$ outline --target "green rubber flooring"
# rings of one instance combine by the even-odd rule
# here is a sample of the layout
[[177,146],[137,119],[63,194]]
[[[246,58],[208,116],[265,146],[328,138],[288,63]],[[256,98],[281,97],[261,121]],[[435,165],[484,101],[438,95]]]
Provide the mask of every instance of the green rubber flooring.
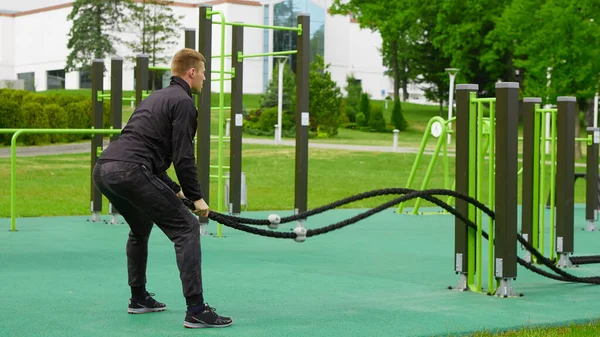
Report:
[[[234,325],[230,328],[189,330],[183,328],[185,306],[172,245],[158,228],[154,229],[150,242],[148,274],[148,289],[169,306],[166,312],[130,316],[126,311],[129,295],[126,277],[125,245],[128,231],[127,226],[88,222],[86,217],[18,218],[18,232],[9,232],[9,219],[0,220],[0,336],[111,336],[241,336],[245,337],[294,336],[458,336],[485,329],[495,331],[523,326],[569,324],[597,318],[600,287],[549,280],[520,267],[514,289],[525,296],[503,299],[476,293],[448,290],[448,286],[456,286],[458,279],[453,270],[453,218],[449,215],[400,215],[388,210],[348,227],[298,243],[294,241],[261,237],[223,227],[224,238],[202,236],[205,300],[219,312],[234,318]],[[581,231],[585,224],[583,208],[576,207],[576,255],[600,255],[600,233]],[[307,227],[321,227],[357,214],[363,210],[338,210],[310,218]],[[600,275],[600,265],[585,265],[569,270],[578,275]],[[242,214],[251,217],[266,217],[268,212]],[[289,231],[293,224],[283,225],[280,230]],[[213,234],[217,227],[213,222],[209,230]]]

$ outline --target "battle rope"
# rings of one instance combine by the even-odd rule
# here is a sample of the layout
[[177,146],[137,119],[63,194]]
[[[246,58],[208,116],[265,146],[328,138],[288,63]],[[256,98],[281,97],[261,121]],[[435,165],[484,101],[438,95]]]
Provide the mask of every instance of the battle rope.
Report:
[[[319,235],[350,225],[402,202],[417,198],[422,198],[435,204],[452,214],[471,228],[477,231],[477,225],[462,214],[458,212],[451,206],[434,196],[438,195],[451,196],[469,203],[482,211],[495,221],[495,213],[482,203],[475,199],[452,190],[434,189],[420,191],[404,188],[389,188],[361,193],[309,211],[282,218],[275,215],[270,215],[268,220],[241,218],[227,215],[213,211],[209,213],[209,218],[228,227],[253,234],[275,238],[293,239],[299,242],[303,241],[308,237]],[[272,228],[276,228],[281,223],[285,223],[303,219],[352,202],[377,196],[394,194],[405,194],[401,196],[353,217],[325,227],[307,230],[303,227],[297,226],[293,232],[279,232],[261,229],[244,225],[242,223],[258,225],[268,225]],[[595,284],[600,284],[600,277],[578,277],[562,270],[554,265],[552,261],[545,257],[540,253],[517,232],[517,240],[543,264],[559,275],[554,275],[538,268],[518,257],[517,262],[526,268],[538,274],[558,281]],[[191,201],[184,199],[185,205],[193,211],[194,207]],[[488,240],[488,233],[482,230],[483,237]]]

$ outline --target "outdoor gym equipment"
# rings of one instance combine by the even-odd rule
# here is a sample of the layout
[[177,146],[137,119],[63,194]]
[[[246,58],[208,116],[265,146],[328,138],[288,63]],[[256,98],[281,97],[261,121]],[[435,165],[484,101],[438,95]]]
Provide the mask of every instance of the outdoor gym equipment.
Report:
[[[307,211],[308,157],[309,93],[309,77],[310,45],[309,34],[302,34],[310,31],[310,17],[305,14],[298,15],[298,27],[286,27],[250,24],[235,22],[227,22],[223,12],[213,11],[211,5],[199,5],[199,22],[198,51],[206,57],[206,83],[200,96],[199,115],[199,123],[197,139],[198,166],[200,183],[206,193],[205,198],[209,203],[210,169],[210,125],[212,74],[212,63],[214,58],[218,58],[220,65],[218,70],[220,87],[219,94],[219,136],[222,140],[224,120],[224,80],[232,80],[231,117],[232,134],[231,151],[235,156],[230,164],[231,168],[231,200],[235,201],[230,206],[230,214],[240,214],[239,202],[241,179],[241,136],[233,140],[235,134],[241,135],[243,116],[242,112],[243,60],[254,57],[297,54],[296,70],[297,92],[295,183],[295,199],[294,210],[296,214]],[[297,50],[255,54],[243,54],[243,27],[297,31]],[[217,197],[217,212],[224,212],[222,143],[220,139],[218,152]],[[212,24],[220,25],[221,40],[219,56],[212,56]],[[230,55],[225,54],[225,26],[232,26],[232,51]],[[231,57],[232,63],[231,78],[225,78],[225,57]],[[217,228],[217,236],[221,237],[221,223]],[[211,18],[217,14],[221,19],[214,22]],[[299,220],[299,226],[304,226],[304,220]]]

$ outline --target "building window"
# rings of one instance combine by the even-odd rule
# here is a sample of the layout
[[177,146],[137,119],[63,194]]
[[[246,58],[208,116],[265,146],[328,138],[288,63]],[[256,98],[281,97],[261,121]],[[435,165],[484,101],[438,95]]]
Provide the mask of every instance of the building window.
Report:
[[35,73],[33,72],[29,72],[25,73],[20,73],[17,75],[19,80],[24,80],[24,89],[28,91],[35,91]]
[[[324,45],[325,23],[326,8],[321,7],[310,0],[286,0],[275,5],[274,10],[274,25],[281,26],[293,27],[297,26],[297,15],[301,12],[307,12],[310,16],[310,61],[313,62],[317,54],[324,56]],[[292,31],[274,31],[273,38],[274,51],[284,51],[297,49],[297,33]],[[296,72],[296,55],[292,54],[290,59],[293,72]]]
[[63,69],[59,70],[55,70],[47,71],[47,88],[48,90],[57,89],[64,89],[65,87],[65,71],[66,70]]
[[91,74],[91,72],[83,70],[79,70],[79,88],[81,89],[85,88],[86,89],[91,89],[92,85]]

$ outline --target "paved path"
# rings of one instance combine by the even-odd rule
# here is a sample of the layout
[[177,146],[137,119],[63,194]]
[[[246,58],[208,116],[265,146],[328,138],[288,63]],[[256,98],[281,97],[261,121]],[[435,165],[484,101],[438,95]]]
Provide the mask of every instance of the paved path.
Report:
[[[89,152],[91,147],[90,142],[83,142],[79,143],[59,145],[35,146],[28,147],[20,145],[17,149],[17,156],[22,157],[44,155],[85,153]],[[416,153],[418,153],[418,148],[398,147],[396,150],[391,146],[357,145],[328,143],[312,142],[309,141],[309,148],[334,149],[353,151],[378,152]],[[242,141],[247,144],[274,145],[274,141],[269,139],[247,138]],[[6,148],[0,148],[0,158],[10,158],[10,147]],[[283,140],[280,146],[295,146],[295,141],[291,140]],[[575,167],[585,167],[586,163],[575,163]],[[426,150],[424,154],[433,154],[432,150]],[[455,156],[454,152],[448,151],[448,156]],[[105,140],[105,146],[108,146],[108,140]]]
[[[20,157],[44,155],[64,154],[85,153],[90,151],[91,147],[90,142],[75,143],[58,145],[34,146],[29,147],[21,145],[17,147],[17,155]],[[418,153],[418,148],[398,147],[395,152],[392,146],[378,146],[360,145],[338,144],[331,143],[309,142],[309,147],[313,148],[332,149],[336,149],[352,151],[381,152]],[[274,140],[264,139],[249,138],[243,139],[243,143],[251,144],[274,145]],[[0,148],[0,158],[10,158],[10,147],[5,148]],[[280,146],[295,146],[295,141],[291,140],[283,140]],[[105,146],[108,145],[108,140],[105,140]],[[426,153],[433,153],[433,151],[426,151]],[[449,152],[449,156],[454,154]]]

